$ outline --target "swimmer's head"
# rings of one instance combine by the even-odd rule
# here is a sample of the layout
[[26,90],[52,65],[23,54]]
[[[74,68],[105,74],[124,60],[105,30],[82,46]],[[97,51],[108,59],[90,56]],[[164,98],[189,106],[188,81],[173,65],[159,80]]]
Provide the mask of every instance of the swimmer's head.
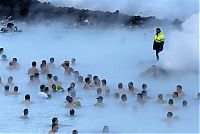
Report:
[[180,93],[182,92],[182,86],[181,85],[177,85],[177,92]]
[[142,89],[145,90],[147,89],[147,85],[146,84],[142,84]]
[[118,99],[120,94],[117,92],[115,92],[114,97],[114,98]]
[[183,100],[183,107],[186,107],[187,105],[187,101],[185,100]]
[[56,85],[54,84],[52,84],[52,90],[55,91],[56,91]]
[[13,61],[13,64],[17,63],[17,58],[14,57],[12,61]]
[[178,96],[178,92],[173,92],[172,96],[173,98],[177,98]]
[[73,81],[71,84],[70,82],[70,87],[73,88],[75,88],[75,83]]
[[27,116],[28,114],[28,109],[24,109],[23,114],[24,112],[24,116]]
[[51,79],[52,78],[52,74],[47,74],[47,79]]
[[78,82],[83,83],[83,76],[78,76]]
[[37,79],[39,79],[39,75],[41,74],[38,73],[34,73],[34,77]]
[[5,85],[4,88],[5,91],[9,91],[9,86],[7,85]]
[[53,79],[56,83],[58,81],[58,77],[57,76],[53,76]]
[[79,77],[79,71],[74,71],[74,75],[76,79],[77,78]]
[[18,86],[14,86],[14,92],[18,92]]
[[122,83],[118,83],[118,88],[121,89],[123,88],[123,84]]
[[25,95],[25,100],[30,101],[30,95],[28,94]]
[[66,98],[66,99],[68,103],[72,103],[73,102],[73,98],[72,97],[68,95]]
[[59,118],[56,117],[52,118],[52,125],[58,125],[58,119]]
[[101,81],[103,86],[106,86],[107,82],[104,78],[102,81]]
[[122,94],[121,99],[124,103],[125,102],[127,101],[127,97],[126,94]]
[[110,95],[110,90],[108,89],[105,90],[105,95],[108,96]]
[[46,60],[42,60],[42,64],[40,65],[46,65]]
[[69,110],[70,116],[74,116],[75,112],[75,111],[76,110],[72,109],[70,111]]
[[170,119],[174,118],[173,117],[173,113],[172,112],[168,112],[167,114],[167,118]]
[[102,93],[102,89],[101,88],[97,88],[97,95],[103,94]]
[[8,83],[12,83],[13,82],[13,78],[14,77],[10,76],[8,78]]
[[173,99],[169,99],[168,103],[169,105],[173,105]]
[[47,93],[49,92],[49,87],[45,87],[44,92]]
[[34,81],[34,75],[30,75],[30,81]]
[[86,79],[85,77],[85,82],[86,84],[90,84],[91,82],[90,78],[88,76]]
[[2,55],[2,59],[7,59],[7,57],[4,53],[4,55]]
[[54,63],[54,58],[52,56],[50,59],[50,63],[54,64],[52,63]]
[[1,55],[4,51],[4,48],[0,48],[0,53]]
[[78,131],[77,130],[73,130],[72,133],[73,134],[78,134]]
[[158,94],[158,100],[163,100],[163,95],[162,94]]
[[11,60],[9,63],[9,66],[13,66],[13,62]]
[[45,85],[40,85],[40,91],[43,92],[45,88]]
[[103,127],[102,133],[108,133],[109,131],[109,127],[107,125]]
[[75,64],[76,59],[74,58],[72,58],[71,61],[72,64]]
[[129,82],[128,84],[128,88],[131,89],[133,86],[133,82]]
[[92,79],[92,74],[88,74],[87,77],[91,79]]
[[102,103],[103,102],[103,98],[104,97],[100,96],[96,98],[98,103]]
[[32,63],[32,67],[36,67],[37,64],[34,60]]
[[93,76],[93,80],[95,81],[99,79],[98,76]]

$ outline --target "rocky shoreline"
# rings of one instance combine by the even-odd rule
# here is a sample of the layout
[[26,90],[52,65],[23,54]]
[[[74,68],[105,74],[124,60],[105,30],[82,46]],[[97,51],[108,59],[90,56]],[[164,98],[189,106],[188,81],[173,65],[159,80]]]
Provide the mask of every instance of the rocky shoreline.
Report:
[[6,19],[10,16],[10,20],[20,21],[28,23],[43,22],[63,22],[72,26],[80,26],[95,27],[102,26],[106,27],[115,26],[119,27],[120,26],[131,28],[138,27],[144,27],[148,26],[154,27],[158,25],[160,26],[165,25],[169,25],[178,26],[182,23],[181,21],[177,19],[173,21],[166,20],[162,20],[158,19],[154,16],[145,17],[139,16],[133,16],[122,14],[118,9],[114,12],[105,11],[93,11],[86,9],[76,9],[72,7],[57,7],[48,2],[41,3],[40,1],[36,0],[1,0],[0,3],[0,19],[2,20],[6,18]]

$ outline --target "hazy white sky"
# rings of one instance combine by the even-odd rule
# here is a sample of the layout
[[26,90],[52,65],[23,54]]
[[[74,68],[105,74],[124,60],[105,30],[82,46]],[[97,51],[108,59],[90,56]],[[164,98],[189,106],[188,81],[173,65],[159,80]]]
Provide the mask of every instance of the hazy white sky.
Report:
[[129,14],[139,14],[139,12],[143,12],[143,15],[147,16],[148,15],[157,16],[155,17],[161,18],[165,18],[170,19],[179,18],[184,20],[194,14],[198,12],[199,12],[199,0],[39,0],[42,1],[47,1],[51,2],[55,5],[60,6],[72,6],[78,8],[83,8],[83,9],[87,8],[93,10],[101,10],[106,11],[104,10],[113,11],[119,9],[120,11],[121,12]]

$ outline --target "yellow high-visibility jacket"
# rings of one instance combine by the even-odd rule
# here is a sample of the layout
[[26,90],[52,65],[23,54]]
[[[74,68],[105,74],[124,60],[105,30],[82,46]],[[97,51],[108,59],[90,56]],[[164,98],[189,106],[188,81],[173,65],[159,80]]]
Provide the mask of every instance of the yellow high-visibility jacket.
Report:
[[164,34],[161,32],[157,35],[155,35],[154,40],[155,42],[159,43],[165,40]]

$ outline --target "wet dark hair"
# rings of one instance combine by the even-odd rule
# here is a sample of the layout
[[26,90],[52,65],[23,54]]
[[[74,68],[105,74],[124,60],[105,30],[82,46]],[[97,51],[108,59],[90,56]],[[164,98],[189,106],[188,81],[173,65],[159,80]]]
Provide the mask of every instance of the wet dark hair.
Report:
[[30,80],[34,80],[34,75],[30,75]]
[[177,85],[177,89],[178,88],[182,89],[182,86],[181,85]]
[[147,85],[146,84],[142,84],[142,89],[146,89],[147,87]]
[[98,76],[93,76],[93,79],[94,81],[98,79]]
[[118,83],[118,88],[123,88],[123,84],[122,83]]
[[9,91],[9,86],[7,85],[5,86],[4,87],[5,91]]
[[34,73],[34,77],[37,78],[39,77],[39,73]]
[[72,97],[68,95],[66,98],[66,99],[68,103],[72,103],[73,102],[73,98]]
[[101,88],[97,88],[97,95],[103,94],[102,93],[102,89]]
[[52,56],[50,59],[50,63],[54,63],[54,58]]
[[158,94],[158,98],[163,98],[163,95],[162,94]]
[[49,87],[45,87],[44,92],[49,92]]
[[59,125],[54,123],[59,119],[56,117],[55,117],[53,118],[52,119],[52,125]]
[[177,98],[178,96],[178,92],[174,92],[172,93],[176,95]]
[[70,86],[72,85],[73,87],[72,88],[76,87],[75,86],[75,83],[73,82],[69,84],[71,85]]
[[160,28],[156,28],[156,30],[161,31],[161,29]]
[[85,83],[89,83],[88,82],[90,83],[90,78],[88,77],[86,78],[85,79]]
[[14,92],[17,92],[18,90],[18,86],[14,86]]
[[47,74],[47,78],[51,79],[52,78],[52,74]]
[[187,101],[185,100],[183,100],[183,106],[187,106]]
[[104,79],[101,81],[103,82],[101,83],[106,85],[107,83],[108,82]]
[[114,98],[119,98],[119,94],[120,95],[117,91],[116,93],[115,91]]
[[13,61],[17,61],[17,57],[16,59],[14,56]]
[[30,95],[28,94],[25,95],[25,100],[30,100]]
[[23,115],[28,115],[28,109],[24,109],[23,113],[25,114]]
[[126,94],[122,94],[121,99],[127,101],[127,98]]
[[2,55],[2,59],[6,59],[8,57],[5,55],[6,54]]
[[58,77],[57,76],[53,76],[54,81],[58,81]]
[[77,130],[73,130],[72,133],[73,134],[78,134],[78,131]]
[[69,110],[70,116],[74,116],[75,112],[75,111],[76,110],[72,109],[70,111]]
[[4,48],[0,48],[0,52],[1,54],[4,50]]
[[167,118],[172,118],[173,117],[173,113],[172,112],[168,112],[167,114]]
[[174,105],[173,104],[173,99],[169,99],[168,104]]
[[42,60],[42,64],[45,64],[46,66],[46,60]]
[[33,61],[32,64],[33,67],[37,67],[35,66],[37,65],[35,61]]
[[45,85],[40,85],[40,90],[44,90],[45,89]]
[[128,87],[132,86],[131,87],[133,86],[133,82],[129,82],[128,85]]

